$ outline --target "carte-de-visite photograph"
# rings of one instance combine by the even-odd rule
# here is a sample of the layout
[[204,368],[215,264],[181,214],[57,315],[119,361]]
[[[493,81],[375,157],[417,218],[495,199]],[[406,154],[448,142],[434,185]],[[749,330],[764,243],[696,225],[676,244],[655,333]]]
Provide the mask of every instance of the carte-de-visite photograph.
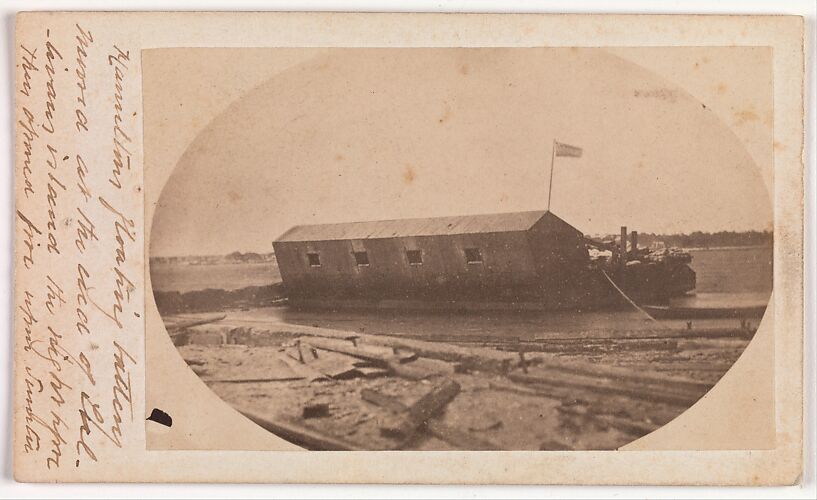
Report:
[[146,174],[157,190],[147,233],[148,294],[180,359],[218,398],[268,432],[307,450],[616,450],[672,422],[707,394],[739,359],[763,321],[773,289],[772,52],[766,47],[701,48],[395,48],[165,49],[144,51]]

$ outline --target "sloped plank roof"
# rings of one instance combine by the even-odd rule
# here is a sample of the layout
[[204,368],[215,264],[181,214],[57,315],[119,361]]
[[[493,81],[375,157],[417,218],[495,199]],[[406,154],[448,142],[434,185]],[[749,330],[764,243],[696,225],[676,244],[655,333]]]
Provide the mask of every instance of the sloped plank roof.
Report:
[[521,212],[409,219],[308,225],[301,225],[293,227],[280,236],[276,241],[284,242],[378,239],[398,237],[426,236],[524,231],[529,229],[546,214],[559,219],[548,211],[527,211]]

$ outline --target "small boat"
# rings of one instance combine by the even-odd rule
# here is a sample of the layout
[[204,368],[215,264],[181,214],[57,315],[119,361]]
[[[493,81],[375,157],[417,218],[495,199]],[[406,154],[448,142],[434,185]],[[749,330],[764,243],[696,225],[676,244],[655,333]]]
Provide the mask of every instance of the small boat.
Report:
[[642,305],[641,307],[654,318],[659,319],[701,319],[724,318],[761,318],[766,310],[766,305],[739,306],[737,307],[699,307],[655,305]]

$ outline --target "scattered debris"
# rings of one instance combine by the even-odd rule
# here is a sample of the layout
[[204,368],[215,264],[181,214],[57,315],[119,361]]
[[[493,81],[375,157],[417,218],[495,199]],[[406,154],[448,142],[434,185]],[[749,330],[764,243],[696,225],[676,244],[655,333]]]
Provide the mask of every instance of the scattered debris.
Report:
[[403,440],[407,440],[413,437],[414,433],[432,417],[441,412],[444,408],[460,391],[460,385],[452,380],[448,379],[436,386],[404,411],[381,423],[381,433],[385,436]]
[[[481,450],[522,449],[615,449],[666,424],[706,393],[737,357],[752,336],[744,330],[732,328],[686,330],[683,323],[677,329],[661,331],[592,332],[537,339],[476,335],[455,341],[435,342],[402,336],[376,335],[265,321],[226,318],[214,323],[198,324],[183,329],[187,340],[178,347],[186,361],[219,396],[244,412],[263,427],[291,442],[310,449],[458,449]],[[172,324],[199,322],[189,314]],[[486,400],[493,405],[489,414],[483,413]],[[292,404],[278,405],[274,401],[286,401]]]
[[323,418],[330,416],[330,408],[328,404],[324,403],[320,403],[316,404],[312,404],[304,406],[302,416],[305,419]]
[[279,358],[286,363],[291,370],[302,377],[306,379],[310,382],[323,381],[329,380],[328,376],[305,363],[300,363],[294,360],[292,360],[290,356],[284,356]]
[[[437,418],[429,418],[421,424],[433,436],[456,446],[461,449],[474,450],[496,450],[500,448],[495,444],[462,431],[455,427],[446,424]],[[409,411],[408,407],[404,405],[396,398],[379,393],[369,389],[365,389],[360,393],[363,400],[387,409],[395,413],[400,414]]]

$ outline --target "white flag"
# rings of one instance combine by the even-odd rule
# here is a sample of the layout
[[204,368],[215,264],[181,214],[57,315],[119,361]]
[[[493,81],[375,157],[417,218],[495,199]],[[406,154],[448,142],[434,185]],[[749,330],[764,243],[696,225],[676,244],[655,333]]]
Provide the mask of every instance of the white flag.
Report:
[[571,145],[565,144],[559,142],[555,142],[555,156],[560,157],[571,157],[580,158],[582,155],[582,149]]

